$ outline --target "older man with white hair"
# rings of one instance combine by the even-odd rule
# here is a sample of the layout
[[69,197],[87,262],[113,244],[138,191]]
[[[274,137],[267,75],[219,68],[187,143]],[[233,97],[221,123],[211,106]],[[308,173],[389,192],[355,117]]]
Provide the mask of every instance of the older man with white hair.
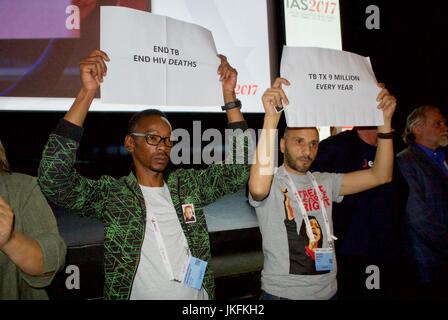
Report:
[[448,129],[446,120],[438,108],[434,106],[422,106],[413,111],[407,118],[407,124],[403,138],[408,147],[397,155],[397,161],[404,176],[409,186],[409,194],[403,228],[406,245],[411,258],[410,264],[417,274],[415,290],[417,296],[425,298],[447,298],[448,272],[448,166],[446,161],[444,147],[448,146]]

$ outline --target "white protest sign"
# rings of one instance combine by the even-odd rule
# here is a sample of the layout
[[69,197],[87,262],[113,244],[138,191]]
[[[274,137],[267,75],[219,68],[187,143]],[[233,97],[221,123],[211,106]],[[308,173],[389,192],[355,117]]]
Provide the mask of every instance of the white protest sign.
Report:
[[[268,21],[272,13],[267,1],[249,0],[151,0],[151,12],[200,25],[210,30],[213,34],[218,52],[226,55],[231,65],[238,70],[238,82],[235,89],[237,95],[243,104],[243,111],[248,112],[264,112],[263,107],[260,101],[265,89],[270,86],[271,80],[270,55],[270,38],[268,30]],[[222,112],[220,106],[206,109],[213,112]],[[206,108],[202,107],[200,111]]]
[[377,86],[377,82],[368,58],[352,53],[330,49],[306,47],[288,47],[284,46],[281,64],[281,77],[285,78],[290,81],[291,86],[282,86],[291,104],[284,109],[288,127],[333,126],[375,126],[383,124],[383,118],[382,111],[377,109],[376,98],[381,89]]
[[101,50],[105,51],[110,57],[107,75],[101,87],[101,99],[103,103],[162,106],[218,106],[223,104],[222,90],[217,70],[220,63],[211,31],[197,25],[142,11],[121,7],[107,7],[101,7]]

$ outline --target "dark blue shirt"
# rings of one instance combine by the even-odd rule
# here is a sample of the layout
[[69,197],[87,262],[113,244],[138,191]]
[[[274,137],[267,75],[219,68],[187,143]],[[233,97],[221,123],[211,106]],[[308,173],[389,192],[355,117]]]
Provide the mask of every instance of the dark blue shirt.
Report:
[[437,148],[436,150],[433,150],[425,146],[416,143],[416,146],[420,148],[427,156],[431,158],[434,163],[440,168],[441,168],[445,175],[448,175],[448,169],[445,162],[446,155],[445,151],[441,148]]

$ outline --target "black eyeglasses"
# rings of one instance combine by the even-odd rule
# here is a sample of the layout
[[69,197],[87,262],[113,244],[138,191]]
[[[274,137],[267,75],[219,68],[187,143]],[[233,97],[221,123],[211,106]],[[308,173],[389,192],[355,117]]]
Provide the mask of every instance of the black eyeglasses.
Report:
[[171,136],[165,137],[164,137],[157,135],[152,134],[136,133],[130,133],[130,135],[134,136],[145,137],[147,144],[155,146],[159,145],[160,142],[163,141],[166,147],[173,147],[175,141],[171,140],[172,138]]

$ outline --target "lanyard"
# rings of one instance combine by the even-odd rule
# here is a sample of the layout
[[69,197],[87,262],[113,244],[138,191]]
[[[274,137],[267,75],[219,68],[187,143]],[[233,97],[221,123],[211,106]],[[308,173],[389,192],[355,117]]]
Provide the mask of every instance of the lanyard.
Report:
[[[182,280],[175,279],[172,267],[166,248],[158,222],[155,216],[149,208],[148,203],[146,203],[147,213],[149,220],[150,224],[155,235],[156,240],[159,251],[164,265],[167,272],[169,276],[170,281],[182,282]],[[187,245],[185,248],[187,251],[187,261],[189,260],[190,252]],[[185,265],[184,267],[183,269],[185,269]]]
[[[327,212],[323,199],[323,195],[319,189],[316,179],[309,170],[307,173],[308,178],[311,180],[315,192],[318,197],[320,207],[324,221],[326,230],[328,237],[328,242],[330,247],[333,248],[334,242],[337,238],[332,234]],[[314,242],[315,240],[314,234],[313,234],[311,226],[303,201],[300,196],[290,175],[285,168],[283,168],[284,172],[285,172],[290,184],[293,189],[297,199],[302,216],[306,226],[307,232],[311,241]]]
[[155,235],[157,245],[163,262],[166,270],[168,273],[170,282],[171,281],[176,281],[166,248],[165,244],[163,240],[160,228],[156,218],[153,214],[149,212],[151,210],[148,210],[148,217],[154,233]]

